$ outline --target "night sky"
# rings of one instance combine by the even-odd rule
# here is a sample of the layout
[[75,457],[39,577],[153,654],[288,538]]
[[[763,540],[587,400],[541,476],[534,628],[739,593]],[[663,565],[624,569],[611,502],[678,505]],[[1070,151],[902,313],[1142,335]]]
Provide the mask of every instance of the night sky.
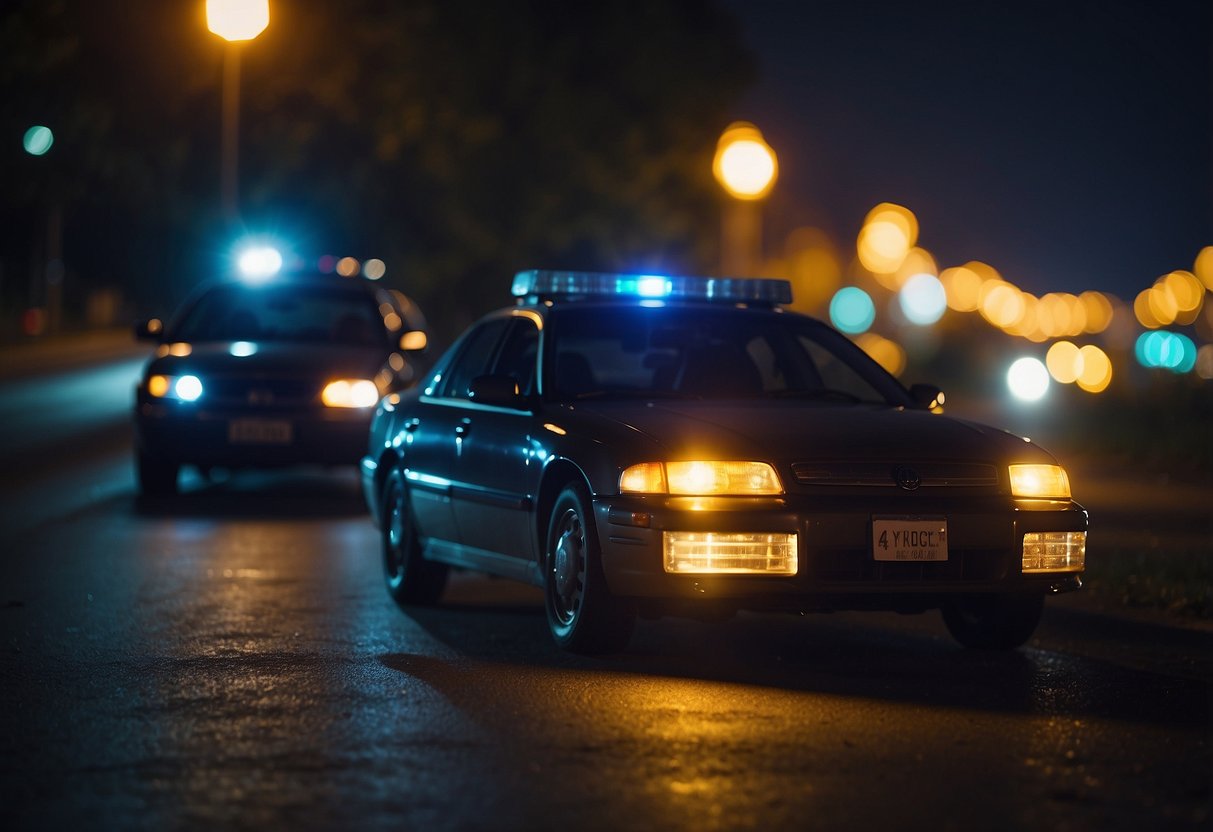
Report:
[[802,225],[822,226],[843,246],[851,246],[868,209],[885,200],[913,209],[920,222],[919,244],[933,252],[941,268],[976,259],[988,262],[1019,287],[1032,292],[1105,290],[1130,300],[1168,270],[1191,269],[1198,250],[1213,243],[1213,143],[1210,132],[1213,25],[1209,0],[1026,2],[817,2],[800,4],[775,0],[726,0],[758,62],[759,79],[736,109],[736,118],[754,122],[780,157],[780,178],[766,208],[767,249],[778,249],[789,230]]

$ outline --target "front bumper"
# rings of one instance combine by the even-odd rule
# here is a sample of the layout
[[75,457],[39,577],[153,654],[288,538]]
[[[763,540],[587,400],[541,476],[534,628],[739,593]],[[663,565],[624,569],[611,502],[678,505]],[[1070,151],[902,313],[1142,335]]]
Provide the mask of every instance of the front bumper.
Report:
[[[270,467],[303,464],[340,465],[357,465],[365,451],[372,413],[368,410],[328,408],[280,410],[275,409],[237,410],[184,407],[175,402],[138,401],[134,420],[137,446],[141,452],[161,461],[210,467]],[[238,439],[232,430],[235,423],[267,427],[262,434],[248,430]]]
[[[717,602],[741,608],[809,610],[846,609],[924,609],[939,605],[945,598],[980,593],[1053,593],[1079,589],[1082,571],[1022,572],[1023,535],[1035,532],[1087,532],[1088,513],[1075,502],[1016,501],[1008,497],[953,498],[914,503],[908,512],[904,499],[788,496],[780,498],[742,498],[606,497],[595,500],[595,514],[607,581],[614,594],[642,599],[696,603]],[[797,567],[795,575],[677,574],[666,572],[662,562],[664,531],[732,533],[794,533],[797,537]],[[947,561],[877,561],[873,554],[873,518],[886,516],[947,518],[948,556]]]

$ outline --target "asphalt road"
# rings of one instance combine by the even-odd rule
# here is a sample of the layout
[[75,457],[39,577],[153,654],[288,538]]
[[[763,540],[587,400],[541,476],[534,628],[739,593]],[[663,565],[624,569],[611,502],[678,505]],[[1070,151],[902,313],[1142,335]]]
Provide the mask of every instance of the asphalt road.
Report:
[[[1077,595],[1052,600],[1037,636],[1022,651],[995,655],[956,648],[934,615],[742,616],[728,623],[645,622],[627,654],[594,660],[563,655],[551,645],[535,591],[467,573],[455,578],[442,606],[404,615],[381,587],[375,537],[350,471],[249,474],[211,485],[195,480],[176,503],[149,504],[136,500],[125,417],[135,364],[118,355],[88,370],[12,376],[0,386],[0,463],[4,465],[0,571],[0,823],[5,829],[322,828],[556,829],[1209,829],[1211,815],[1213,631],[1100,609]],[[70,389],[100,413],[55,429],[26,403]]]

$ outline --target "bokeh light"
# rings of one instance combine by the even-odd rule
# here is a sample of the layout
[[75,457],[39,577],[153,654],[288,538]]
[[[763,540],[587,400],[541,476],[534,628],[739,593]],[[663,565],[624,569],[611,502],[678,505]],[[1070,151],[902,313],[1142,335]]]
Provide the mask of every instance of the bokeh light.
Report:
[[1019,299],[1013,303],[1021,308],[1017,317],[1002,328],[1008,334],[1029,339],[1035,342],[1043,342],[1049,338],[1042,329],[1041,324],[1042,320],[1041,309],[1042,301],[1030,293],[1021,291],[1013,287]]
[[859,334],[869,329],[875,320],[875,306],[869,294],[859,287],[849,286],[841,289],[835,294],[829,305],[829,315],[834,326],[841,331],[850,334]]
[[354,257],[346,256],[338,260],[335,267],[336,272],[343,277],[353,277],[359,274],[361,266],[360,262]]
[[1213,380],[1213,344],[1204,344],[1198,350],[1194,369],[1197,375],[1201,378],[1207,380]]
[[876,274],[889,274],[898,270],[917,241],[918,225],[916,217],[908,208],[890,203],[881,203],[869,212],[861,229],[857,243],[857,251],[860,262],[867,270]]
[[856,338],[856,343],[865,353],[879,364],[892,375],[899,376],[906,368],[906,352],[900,345],[893,341],[871,332],[866,332]]
[[1079,301],[1082,305],[1086,319],[1084,331],[1091,334],[1098,334],[1107,330],[1111,323],[1113,316],[1113,306],[1108,297],[1099,291],[1087,291],[1079,295]]
[[[892,203],[880,203],[867,214],[856,241],[857,264],[867,272],[856,276],[859,285],[836,291],[839,259],[829,259],[829,279],[804,279],[802,284],[819,298],[831,291],[830,318],[837,328],[852,335],[872,357],[897,374],[905,368],[906,353],[899,345],[867,331],[875,322],[872,283],[897,295],[892,320],[901,325],[929,326],[941,320],[948,308],[960,312],[978,312],[988,323],[1006,334],[1041,344],[1052,343],[1044,362],[1032,358],[1015,361],[1006,382],[1018,399],[1032,400],[1044,396],[1051,381],[1075,385],[1086,392],[1099,393],[1110,388],[1114,375],[1113,359],[1132,351],[1143,366],[1213,378],[1213,306],[1206,294],[1213,290],[1213,245],[1200,249],[1190,270],[1176,269],[1161,276],[1129,301],[1101,291],[1051,292],[1037,296],[1004,279],[994,267],[977,260],[940,270],[930,252],[916,245],[920,227],[911,210]],[[913,335],[915,355],[923,350],[921,339],[939,336],[932,330]],[[1099,336],[1099,344],[1076,345],[1083,336]],[[1173,330],[1187,326],[1193,337]]]
[[1111,360],[1104,351],[1094,344],[1083,345],[1080,351],[1081,372],[1076,381],[1078,388],[1090,393],[1101,393],[1110,385],[1113,373]]
[[1041,361],[1032,357],[1024,357],[1015,361],[1010,367],[1007,373],[1006,382],[1009,390],[1014,397],[1022,401],[1032,402],[1040,400],[1047,393],[1050,382],[1049,372]]
[[880,272],[872,273],[877,282],[885,288],[895,292],[900,291],[910,279],[919,274],[937,275],[939,271],[934,257],[926,249],[916,246],[909,249],[903,258],[900,265],[894,271],[886,273]]
[[820,228],[803,227],[792,230],[785,242],[785,258],[787,274],[793,285],[793,308],[805,312],[816,312],[824,308],[842,283],[842,269],[841,258],[829,235]]
[[1205,300],[1205,287],[1194,273],[1177,269],[1160,278],[1157,283],[1167,295],[1174,299],[1177,310],[1176,321],[1184,325],[1190,324],[1196,319]]
[[938,276],[945,290],[948,306],[956,311],[965,312],[976,311],[979,307],[982,278],[975,270],[967,266],[947,268]]
[[1067,336],[1075,336],[1082,333],[1085,328],[1085,310],[1076,296],[1064,293],[1049,293],[1040,298],[1036,311],[1035,327],[1047,338],[1053,338]]
[[983,282],[980,294],[980,313],[992,324],[1003,329],[1014,326],[1024,317],[1026,304],[1020,290],[1006,281],[996,279]]
[[1213,291],[1213,246],[1205,246],[1198,254],[1194,263],[1193,271],[1208,291]]
[[210,31],[229,41],[240,41],[253,39],[268,27],[269,19],[269,11],[268,0],[207,0],[206,5],[207,26]]
[[719,139],[712,169],[717,179],[734,198],[745,200],[757,200],[767,195],[773,186],[778,174],[777,158],[755,125],[738,121],[726,129]]
[[23,149],[31,155],[40,156],[48,152],[53,144],[54,138],[53,133],[50,128],[40,125],[36,125],[29,128],[25,133],[23,139]]
[[1168,369],[1178,373],[1190,372],[1195,366],[1197,358],[1197,350],[1194,342],[1184,334],[1163,330],[1157,330],[1140,334],[1136,342],[1134,355],[1143,367]]
[[364,263],[362,271],[365,277],[371,280],[379,280],[386,274],[386,266],[383,260],[376,258],[371,258]]
[[940,280],[932,274],[920,273],[910,278],[899,292],[898,298],[901,309],[908,320],[915,324],[922,325],[934,324],[941,318],[947,306],[945,289]]
[[251,282],[257,282],[267,280],[279,272],[283,264],[283,258],[281,253],[276,247],[265,245],[254,245],[246,248],[239,253],[237,259],[237,266],[243,278]]
[[1081,352],[1078,346],[1068,341],[1058,341],[1049,348],[1046,357],[1046,366],[1053,379],[1060,383],[1070,384],[1076,382],[1081,374],[1083,368]]

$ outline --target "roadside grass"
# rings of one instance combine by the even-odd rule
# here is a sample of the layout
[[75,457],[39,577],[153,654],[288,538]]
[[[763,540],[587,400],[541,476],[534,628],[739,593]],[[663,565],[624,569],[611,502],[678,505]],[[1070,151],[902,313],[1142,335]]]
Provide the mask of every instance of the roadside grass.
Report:
[[1126,607],[1164,610],[1180,617],[1213,620],[1213,556],[1208,547],[1170,551],[1146,550],[1136,547],[1100,551],[1098,558],[1089,558],[1085,578],[1085,588],[1097,595]]
[[[1191,495],[1213,492],[1213,383],[1174,378],[1160,371],[1147,391],[1108,397],[1072,396],[1066,407],[1050,427],[1056,446],[1079,459],[1098,460],[1104,470],[1114,470],[1140,480],[1143,496],[1159,478]],[[1085,583],[1093,593],[1124,607],[1163,610],[1180,617],[1213,620],[1213,503],[1202,510],[1165,508],[1142,528],[1101,540],[1088,555]],[[1184,504],[1192,507],[1191,497]]]

